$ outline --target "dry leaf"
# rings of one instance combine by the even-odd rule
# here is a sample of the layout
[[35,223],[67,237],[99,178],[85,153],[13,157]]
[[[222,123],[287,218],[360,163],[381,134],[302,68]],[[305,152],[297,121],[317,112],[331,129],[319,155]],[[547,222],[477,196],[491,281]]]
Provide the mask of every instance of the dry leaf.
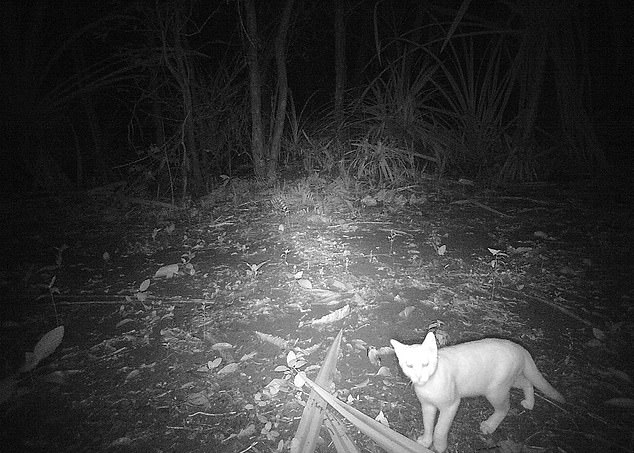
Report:
[[155,276],[155,277],[159,278],[160,277],[171,278],[178,274],[179,270],[179,264],[169,264],[171,265],[167,265],[163,266],[156,271]]
[[249,437],[254,434],[255,434],[256,430],[255,425],[253,424],[249,424],[246,428],[242,429],[238,434],[237,437],[241,438],[244,437]]
[[379,366],[381,362],[377,349],[374,347],[368,347],[367,352],[368,358],[371,363],[376,366]]
[[139,289],[140,292],[144,292],[149,288],[151,281],[150,283],[150,279],[146,279],[140,284]]
[[366,378],[365,380],[360,383],[353,386],[352,389],[357,389],[366,387],[369,383],[369,378]]
[[211,404],[210,403],[208,398],[204,392],[199,392],[188,395],[187,400],[188,403],[197,406],[203,406],[207,407]]
[[257,351],[256,353],[255,351],[248,354],[243,355],[239,360],[242,362],[249,360],[257,355]]
[[329,314],[317,319],[314,319],[311,323],[313,326],[318,325],[323,325],[330,324],[337,321],[342,319],[349,315],[350,311],[350,305],[346,305],[339,309],[334,311]]
[[413,306],[407,306],[406,308],[401,311],[398,315],[398,316],[402,318],[406,318],[409,317],[414,310],[416,308]]
[[288,349],[288,342],[282,338],[261,332],[255,331],[256,334],[261,340],[274,345],[282,349]]
[[347,291],[348,288],[347,288],[345,284],[337,280],[333,280],[335,281],[332,281],[331,285],[335,288],[342,291]]
[[312,284],[309,280],[305,279],[299,279],[297,280],[296,280],[300,287],[301,287],[305,289],[312,289]]
[[210,360],[207,364],[208,369],[211,370],[215,369],[216,368],[221,364],[223,358],[219,357],[211,361]]
[[609,367],[608,370],[611,374],[630,384],[633,384],[632,380],[628,374],[620,370],[614,369],[616,368]]
[[387,427],[389,427],[389,423],[387,419],[382,411],[380,411],[378,415],[375,417],[375,421],[376,420],[382,424]]
[[64,326],[59,326],[46,333],[38,342],[35,346],[33,353],[25,353],[25,364],[20,368],[19,372],[27,372],[33,370],[41,360],[45,359],[53,353],[61,343],[64,335]]
[[125,381],[127,381],[136,377],[140,374],[140,370],[137,369],[132,371],[126,376]]
[[601,330],[597,328],[593,328],[592,330],[595,338],[601,341],[603,341],[607,338],[606,337],[605,333]]
[[227,365],[218,371],[218,374],[229,374],[234,372],[238,370],[238,363],[232,363]]
[[53,353],[60,344],[63,338],[64,334],[64,326],[58,326],[58,327],[46,333],[38,342],[35,347],[33,352],[40,361]]
[[213,345],[211,347],[212,350],[219,351],[233,348],[233,345],[230,344],[225,342],[218,342],[220,343],[216,343]]
[[125,318],[117,323],[115,327],[118,328],[122,326],[131,322],[133,322],[133,319],[129,318]]

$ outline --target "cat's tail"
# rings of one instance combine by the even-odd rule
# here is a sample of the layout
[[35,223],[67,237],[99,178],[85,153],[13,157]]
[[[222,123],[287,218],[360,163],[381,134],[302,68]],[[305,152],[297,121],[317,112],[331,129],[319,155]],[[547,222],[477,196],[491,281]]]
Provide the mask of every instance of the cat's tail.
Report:
[[529,381],[546,396],[560,403],[565,403],[565,399],[544,377],[537,367],[529,353],[526,356],[524,374]]

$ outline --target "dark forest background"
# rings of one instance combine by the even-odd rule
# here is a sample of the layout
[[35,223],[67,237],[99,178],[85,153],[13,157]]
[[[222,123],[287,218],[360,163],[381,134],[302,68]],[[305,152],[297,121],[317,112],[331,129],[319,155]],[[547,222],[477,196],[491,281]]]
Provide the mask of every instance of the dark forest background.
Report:
[[63,1],[27,0],[0,3],[0,104],[2,109],[0,178],[8,191],[55,191],[97,187],[120,181],[158,197],[206,194],[227,177],[253,175],[271,181],[281,176],[316,173],[368,180],[375,184],[398,184],[424,174],[467,178],[494,184],[581,177],[626,171],[632,160],[632,6],[630,1],[550,0],[464,1],[436,0],[301,0]]

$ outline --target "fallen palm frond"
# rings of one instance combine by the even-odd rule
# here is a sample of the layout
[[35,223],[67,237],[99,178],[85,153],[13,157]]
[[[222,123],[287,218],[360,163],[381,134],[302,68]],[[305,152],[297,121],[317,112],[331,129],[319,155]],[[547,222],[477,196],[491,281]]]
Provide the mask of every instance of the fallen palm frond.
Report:
[[[322,410],[324,403],[322,399],[313,390],[305,407],[295,436],[291,442],[291,453],[312,453],[316,448],[320,430],[324,419],[324,415]],[[333,342],[328,351],[316,380],[321,385],[328,387],[332,382],[336,369],[336,364],[340,349],[340,344],[343,331],[341,330]]]
[[329,406],[358,428],[362,432],[373,440],[382,448],[389,453],[426,453],[431,451],[412,440],[396,432],[352,407],[340,401],[324,389],[330,386],[336,367],[340,346],[342,331],[340,331],[330,348],[315,382],[306,377],[304,373],[300,374],[302,380],[310,386],[312,390],[308,401],[304,409],[296,434],[291,443],[291,453],[302,452],[311,453],[315,450],[321,426],[324,421],[338,453],[358,452],[357,448],[347,434],[345,427],[334,415]]
[[331,407],[353,424],[363,433],[376,442],[381,448],[390,453],[427,453],[431,451],[420,444],[391,429],[336,398],[314,382],[304,376],[302,376],[308,385]]

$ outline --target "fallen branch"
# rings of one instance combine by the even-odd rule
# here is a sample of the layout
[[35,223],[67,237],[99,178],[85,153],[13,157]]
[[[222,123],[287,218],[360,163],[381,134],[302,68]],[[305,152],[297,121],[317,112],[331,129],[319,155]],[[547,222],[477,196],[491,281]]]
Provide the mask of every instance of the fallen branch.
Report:
[[501,212],[488,206],[477,201],[472,199],[466,199],[464,200],[459,200],[451,202],[450,204],[456,204],[460,205],[471,204],[477,207],[479,207],[500,216],[505,217],[513,217],[509,215]]

